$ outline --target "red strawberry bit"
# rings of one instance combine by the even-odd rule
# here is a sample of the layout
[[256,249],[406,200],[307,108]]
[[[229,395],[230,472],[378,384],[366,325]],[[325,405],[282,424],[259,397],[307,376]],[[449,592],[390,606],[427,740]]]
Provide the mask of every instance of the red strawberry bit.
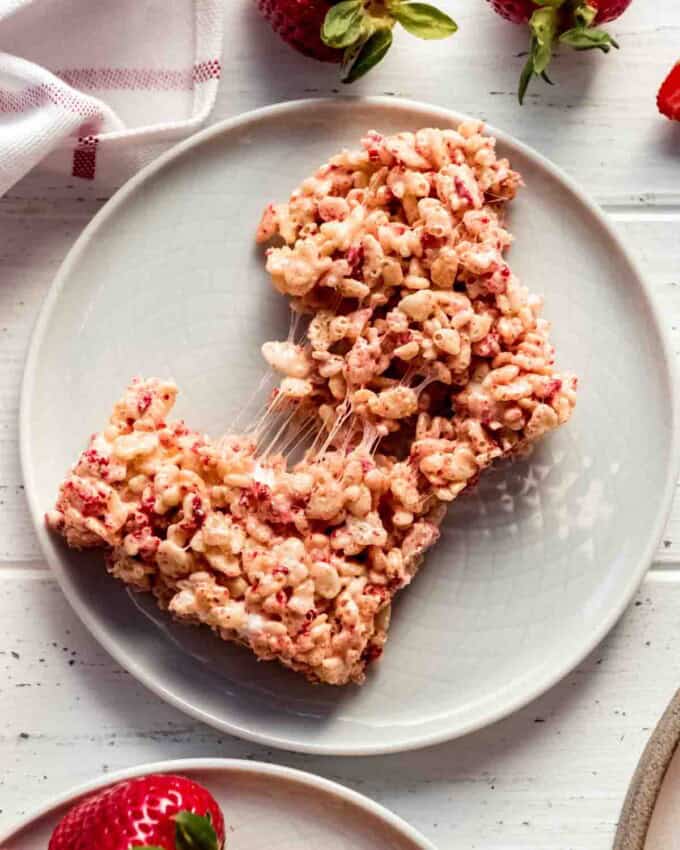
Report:
[[106,511],[108,502],[105,496],[100,494],[96,496],[90,497],[83,501],[82,514],[87,517],[90,516],[102,516]]
[[140,396],[137,403],[137,409],[142,416],[148,410],[151,405],[152,401],[152,394],[148,391],[144,391]]
[[181,524],[181,528],[191,535],[204,525],[206,514],[200,496],[194,495],[191,502],[191,515],[184,518]]
[[99,466],[108,466],[109,463],[109,459],[105,457],[98,452],[93,448],[89,448],[82,454],[89,464]]
[[473,351],[477,356],[492,358],[496,356],[500,353],[500,337],[498,333],[493,331],[481,340],[473,345]]
[[361,655],[361,659],[365,664],[369,664],[380,658],[383,652],[383,649],[374,644],[368,644]]
[[160,544],[160,538],[154,535],[152,530],[148,523],[148,519],[141,512],[136,512],[130,520],[129,518],[125,527],[130,529],[128,533],[134,538],[138,546],[137,554],[142,561],[149,562],[154,558]]
[[350,266],[352,275],[354,274],[362,263],[364,256],[364,249],[362,245],[357,246],[351,246],[347,252],[346,259]]
[[109,458],[103,456],[93,448],[90,448],[83,452],[81,462],[84,461],[86,466],[88,466],[105,481],[108,479],[108,468],[110,464]]
[[562,389],[562,380],[557,378],[550,381],[542,388],[540,394],[537,390],[536,394],[544,399],[548,403],[552,403],[554,396]]
[[503,294],[507,289],[507,284],[510,276],[510,272],[507,266],[495,270],[492,274],[487,277],[484,282],[485,287],[488,292],[494,294]]
[[104,514],[108,505],[108,499],[106,495],[97,491],[92,492],[82,487],[78,486],[72,481],[68,481],[64,486],[64,490],[81,505],[80,509],[83,516],[87,517],[100,516]]
[[141,511],[135,511],[129,515],[125,525],[125,530],[136,538],[141,536],[145,529],[149,528],[148,517],[144,515]]
[[394,335],[394,342],[397,347],[404,345],[409,342],[410,342],[413,337],[413,332],[409,330],[405,331],[399,332]]
[[381,600],[381,601],[386,599],[388,595],[388,592],[385,586],[381,585],[371,584],[370,583],[365,586],[364,593],[368,595],[378,596]]
[[454,177],[454,184],[457,195],[462,199],[467,201],[471,206],[475,206],[475,200],[473,196],[464,181],[457,177]]
[[140,509],[144,514],[149,515],[156,514],[154,506],[155,506],[156,497],[153,492],[143,497],[140,503]]
[[442,239],[433,235],[433,234],[427,232],[423,232],[420,238],[420,242],[424,250],[429,250],[434,249],[440,246],[442,242]]
[[381,149],[384,142],[384,137],[380,134],[372,131],[367,134],[367,138],[370,140],[371,144],[366,147],[367,153],[370,161],[375,162],[380,161],[381,157]]
[[259,500],[263,500],[271,498],[271,491],[270,487],[260,482],[254,482],[251,486],[251,490],[253,495],[255,499]]
[[150,532],[149,535],[143,539],[139,548],[139,557],[145,562],[152,562],[158,550],[161,541],[159,537],[153,536]]

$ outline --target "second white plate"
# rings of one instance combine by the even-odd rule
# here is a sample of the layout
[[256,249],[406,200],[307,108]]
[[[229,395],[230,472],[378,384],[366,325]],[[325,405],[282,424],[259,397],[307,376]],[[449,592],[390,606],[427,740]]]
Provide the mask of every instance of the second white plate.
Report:
[[101,427],[119,393],[134,374],[174,377],[182,390],[178,411],[194,427],[220,434],[233,419],[264,370],[258,349],[263,340],[286,337],[287,308],[270,284],[252,238],[261,212],[268,201],[285,199],[301,179],[343,145],[355,145],[369,127],[385,132],[456,124],[462,117],[431,107],[388,99],[296,102],[268,108],[206,130],[151,165],[116,195],[85,231],[62,267],[38,323],[27,363],[21,419],[22,455],[28,496],[43,550],[72,606],[93,633],[121,664],[166,700],[218,728],[265,744],[321,753],[356,754],[401,750],[438,742],[486,725],[531,700],[573,668],[597,643],[624,610],[652,558],[670,502],[678,454],[671,360],[645,285],[601,213],[567,179],[537,154],[498,132],[499,148],[523,175],[527,185],[511,208],[512,266],[532,290],[544,293],[561,366],[581,375],[580,399],[572,422],[545,441],[529,461],[489,471],[474,492],[454,503],[441,540],[412,587],[397,600],[387,652],[362,689],[316,688],[272,664],[257,664],[246,651],[221,642],[206,631],[174,625],[144,599],[134,598],[105,574],[100,553],[71,553],[43,529],[43,512],[52,506],[60,480],[91,432]]
[[81,798],[119,781],[150,773],[178,773],[204,785],[213,795],[222,809],[225,818],[227,850],[346,850],[435,850],[432,844],[397,816],[369,799],[342,786],[314,775],[287,768],[253,762],[225,759],[196,759],[154,763],[107,775],[87,785],[74,789],[40,809],[0,839],[2,850],[35,850],[47,848],[49,837],[62,816]]

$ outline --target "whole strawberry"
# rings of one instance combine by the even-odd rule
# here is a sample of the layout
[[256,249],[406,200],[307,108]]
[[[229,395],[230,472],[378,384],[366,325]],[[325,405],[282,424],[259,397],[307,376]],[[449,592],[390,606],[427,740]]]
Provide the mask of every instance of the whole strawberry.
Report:
[[660,112],[671,120],[680,120],[680,61],[671,70],[663,82],[657,94],[657,105]]
[[557,43],[569,46],[577,50],[599,49],[605,53],[619,46],[612,36],[597,25],[617,19],[628,7],[633,0],[487,0],[498,14],[515,24],[528,24],[530,32],[530,45],[529,56],[520,76],[518,93],[521,104],[532,76],[541,76],[547,83],[551,82],[546,73],[552,56],[553,46]]
[[219,807],[210,793],[198,783],[181,776],[166,774],[153,774],[119,783],[81,801],[65,815],[55,829],[50,839],[48,850],[130,850],[136,848],[151,850],[221,850],[224,846],[224,820]]
[[259,10],[283,40],[305,55],[322,61],[342,63],[344,72],[343,82],[350,83],[364,75],[382,59],[392,45],[392,30],[397,22],[411,33],[423,39],[438,39],[447,37],[457,31],[457,25],[449,16],[429,4],[404,0],[344,0],[337,2],[330,0],[256,0]]
[[344,51],[326,45],[321,39],[320,34],[326,16],[332,4],[328,0],[257,0],[258,8],[281,39],[303,54],[320,61],[341,63]]

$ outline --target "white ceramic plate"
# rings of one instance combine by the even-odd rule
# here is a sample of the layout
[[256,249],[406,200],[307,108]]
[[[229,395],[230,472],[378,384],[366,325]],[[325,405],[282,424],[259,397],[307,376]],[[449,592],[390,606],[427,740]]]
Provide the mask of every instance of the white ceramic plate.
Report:
[[498,132],[499,147],[522,173],[527,186],[511,209],[512,265],[532,289],[544,293],[561,365],[581,375],[580,400],[572,422],[542,444],[530,460],[487,472],[476,491],[454,503],[441,540],[416,581],[397,601],[387,652],[362,689],[314,687],[274,664],[256,664],[246,651],[220,642],[207,631],[175,625],[106,576],[99,553],[71,553],[43,529],[42,513],[52,505],[61,478],[133,374],[174,377],[182,390],[178,410],[195,427],[219,434],[230,423],[263,372],[259,344],[287,333],[285,300],[273,292],[252,238],[265,202],[287,198],[292,187],[342,145],[355,145],[366,128],[393,131],[454,124],[463,117],[431,107],[389,99],[305,101],[267,108],[208,129],[177,147],[126,185],[85,230],[60,270],[38,322],[27,363],[21,414],[22,453],[27,492],[43,550],[72,606],[97,638],[125,668],[168,701],[218,728],[270,745],[311,752],[361,754],[401,750],[442,741],[488,724],[530,701],[567,673],[596,645],[624,610],[651,560],[669,508],[678,455],[672,360],[643,280],[600,212],[570,181],[536,153]]
[[227,850],[346,850],[435,850],[432,844],[401,819],[373,801],[342,786],[314,775],[283,767],[254,762],[224,759],[198,759],[169,761],[139,766],[116,774],[108,774],[89,784],[77,788],[47,804],[0,839],[2,850],[35,850],[47,847],[49,837],[60,818],[82,797],[122,780],[150,773],[179,773],[203,784],[213,795],[222,809],[227,827]]

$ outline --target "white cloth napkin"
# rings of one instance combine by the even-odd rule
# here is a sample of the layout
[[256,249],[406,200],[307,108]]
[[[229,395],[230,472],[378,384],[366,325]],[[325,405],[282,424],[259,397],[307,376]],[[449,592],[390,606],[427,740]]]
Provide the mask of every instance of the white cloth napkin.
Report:
[[37,164],[87,180],[117,186],[175,141],[193,132],[207,116],[214,103],[219,79],[223,24],[221,0],[0,0],[0,196]]

